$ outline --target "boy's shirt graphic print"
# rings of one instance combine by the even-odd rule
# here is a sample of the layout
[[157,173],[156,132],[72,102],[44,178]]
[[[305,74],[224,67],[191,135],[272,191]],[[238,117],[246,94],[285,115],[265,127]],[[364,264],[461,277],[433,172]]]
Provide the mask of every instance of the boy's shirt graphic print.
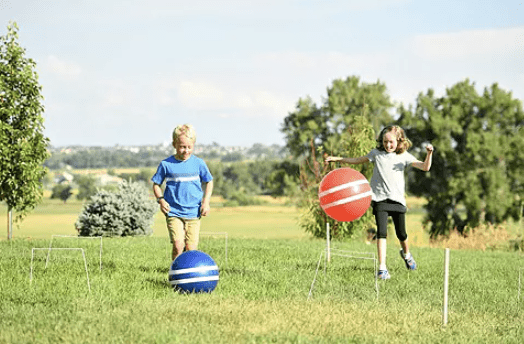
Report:
[[202,182],[208,182],[213,179],[204,161],[193,155],[187,161],[181,161],[172,156],[162,161],[152,179],[153,182],[160,185],[165,181],[166,185],[164,193],[164,198],[170,204],[171,209],[167,216],[171,217],[174,216],[182,218],[191,219],[200,217],[200,208],[203,195],[203,191],[201,185]]

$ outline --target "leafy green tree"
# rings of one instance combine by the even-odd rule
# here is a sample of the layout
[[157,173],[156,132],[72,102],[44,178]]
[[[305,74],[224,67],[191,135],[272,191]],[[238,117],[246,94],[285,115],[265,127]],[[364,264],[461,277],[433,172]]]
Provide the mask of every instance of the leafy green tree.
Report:
[[264,187],[272,197],[287,196],[294,197],[299,190],[298,186],[299,182],[300,170],[299,163],[295,161],[286,160],[274,164],[271,173],[264,179]]
[[[327,90],[327,96],[320,106],[316,105],[311,98],[301,99],[297,102],[296,110],[288,115],[284,120],[282,131],[285,135],[287,149],[298,159],[303,159],[300,163],[300,183],[301,193],[300,202],[304,211],[299,221],[300,226],[317,237],[325,236],[326,223],[330,222],[334,237],[348,237],[358,232],[362,232],[368,229],[372,222],[369,212],[360,219],[352,222],[337,222],[327,217],[321,208],[318,199],[318,186],[324,175],[337,166],[330,166],[323,163],[324,155],[331,155],[349,157],[355,157],[367,154],[375,145],[375,133],[380,127],[390,123],[392,119],[390,112],[393,106],[391,102],[385,85],[379,81],[371,84],[361,82],[359,77],[351,76],[344,80],[340,79],[335,80]],[[360,171],[369,179],[372,169],[367,165],[360,165],[351,167]]]
[[524,195],[524,129],[524,114],[521,101],[513,98],[511,92],[503,91],[496,83],[479,94],[475,88],[475,84],[466,79],[447,89],[444,97],[435,97],[433,90],[428,90],[426,94],[419,94],[415,107],[400,108],[401,117],[399,121],[416,147],[422,147],[424,143],[431,142],[435,148],[432,167],[430,173],[413,175],[410,179],[409,190],[414,194],[428,198],[426,221],[429,225],[429,232],[433,238],[448,234],[450,230],[456,229],[462,234],[484,222],[498,224],[512,217],[516,219],[521,218]]
[[71,193],[72,188],[70,185],[64,184],[58,184],[53,187],[51,196],[49,197],[52,199],[61,199],[65,204],[72,195],[72,191]]
[[311,150],[310,143],[313,142],[316,146],[320,145],[327,140],[329,133],[328,126],[329,118],[328,114],[324,113],[313,101],[310,97],[304,99],[300,98],[297,103],[295,112],[290,113],[284,120],[283,126],[280,130],[285,134],[286,146],[295,157],[300,157],[307,156]]
[[[16,23],[12,22],[8,25],[6,35],[0,37],[0,180],[0,200],[6,202],[10,213],[13,209],[16,213],[16,220],[20,220],[40,202],[43,195],[42,180],[47,170],[42,165],[48,156],[48,139],[43,135],[44,126],[42,96],[37,74],[35,61],[25,57],[25,49],[21,47],[17,41],[19,28]],[[8,228],[8,239],[12,238],[12,230],[10,222]]]
[[393,107],[385,85],[379,81],[373,84],[361,83],[359,77],[351,76],[344,80],[340,79],[334,80],[331,86],[327,90],[327,96],[319,107],[310,97],[298,100],[295,111],[291,113],[285,118],[281,131],[285,134],[286,146],[295,157],[301,157],[310,156],[312,143],[316,151],[319,146],[332,147],[340,141],[340,136],[352,127],[354,116],[363,116],[373,127],[376,132],[383,126],[389,124],[392,120],[390,113]]
[[98,185],[96,178],[92,176],[88,175],[75,175],[74,181],[78,186],[78,192],[77,196],[76,196],[78,200],[85,200],[96,194]]

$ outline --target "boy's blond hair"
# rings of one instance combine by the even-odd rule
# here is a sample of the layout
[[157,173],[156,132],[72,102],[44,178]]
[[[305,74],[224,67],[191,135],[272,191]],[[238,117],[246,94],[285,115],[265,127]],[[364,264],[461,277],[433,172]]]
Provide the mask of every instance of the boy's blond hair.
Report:
[[174,143],[175,142],[177,142],[180,137],[183,136],[187,137],[190,140],[194,143],[196,140],[196,133],[194,127],[190,124],[185,124],[181,125],[178,125],[174,130],[172,135]]
[[382,130],[379,135],[377,139],[377,149],[383,151],[385,150],[383,142],[383,138],[385,134],[389,132],[393,132],[396,136],[397,142],[396,154],[401,154],[406,151],[412,146],[412,142],[408,139],[404,131],[400,126],[394,125],[389,125]]

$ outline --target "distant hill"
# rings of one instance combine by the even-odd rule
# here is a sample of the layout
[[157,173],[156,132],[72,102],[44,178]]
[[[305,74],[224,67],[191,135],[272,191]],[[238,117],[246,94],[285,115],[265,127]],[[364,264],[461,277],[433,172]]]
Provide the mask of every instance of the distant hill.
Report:
[[[161,160],[174,153],[173,148],[170,144],[160,144],[156,145],[103,147],[99,146],[72,146],[48,147],[52,156],[43,164],[50,169],[59,169],[70,167],[79,169],[86,168],[110,168],[141,167],[156,167]],[[229,146],[221,146],[215,142],[211,144],[199,144],[195,146],[194,154],[206,160],[228,162],[250,160],[281,160],[286,158],[289,154],[286,148],[275,144],[268,146],[257,143],[251,147]]]

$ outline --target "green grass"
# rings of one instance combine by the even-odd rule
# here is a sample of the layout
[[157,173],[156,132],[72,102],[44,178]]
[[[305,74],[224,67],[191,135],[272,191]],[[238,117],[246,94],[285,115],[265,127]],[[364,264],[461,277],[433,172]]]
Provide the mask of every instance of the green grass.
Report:
[[[113,238],[103,240],[103,270],[98,269],[99,241],[92,240],[55,239],[53,247],[80,246],[85,248],[92,291],[88,292],[83,262],[79,253],[70,251],[53,251],[49,266],[45,269],[46,251],[38,251],[35,256],[33,283],[29,282],[31,247],[49,247],[49,240],[17,240],[0,242],[0,315],[0,343],[73,343],[238,343],[422,343],[519,343],[524,337],[524,299],[517,300],[518,282],[518,268],[524,265],[524,259],[512,252],[451,251],[449,323],[445,329],[441,327],[442,310],[443,250],[427,248],[413,248],[420,269],[409,273],[400,259],[395,245],[391,245],[388,252],[391,280],[380,283],[380,299],[376,299],[371,261],[360,261],[334,256],[325,274],[322,270],[316,281],[312,299],[306,300],[324,242],[320,240],[286,239],[230,239],[226,264],[223,240],[202,237],[200,248],[214,257],[220,268],[220,282],[211,294],[182,295],[174,292],[167,281],[169,266],[169,245],[165,238],[149,237],[144,238]],[[373,247],[358,243],[333,243],[336,248],[357,251],[374,251]]]
[[[269,205],[232,208],[221,207],[221,203],[218,199],[212,206],[210,216],[202,218],[202,231],[211,232],[227,232],[229,236],[237,237],[269,239],[273,238],[292,239],[306,238],[309,236],[297,226],[297,212],[295,208],[268,204]],[[77,235],[74,225],[82,209],[82,202],[73,199],[64,204],[63,201],[46,199],[19,224],[14,226],[13,238],[49,239],[52,235]],[[168,236],[164,217],[159,211],[155,217],[153,228],[154,232],[153,236],[167,238]],[[5,240],[7,233],[7,210],[4,204],[0,204],[0,240]]]
[[[220,268],[220,282],[211,294],[182,295],[173,291],[167,280],[170,262],[170,248],[163,218],[156,217],[154,236],[138,238],[103,238],[103,270],[99,270],[99,240],[55,238],[52,247],[83,247],[86,252],[91,289],[89,294],[81,255],[74,251],[53,251],[49,265],[45,269],[46,251],[35,251],[33,282],[29,280],[32,247],[48,247],[51,234],[74,235],[74,224],[82,203],[63,204],[47,200],[15,230],[15,240],[0,240],[0,343],[303,343],[521,343],[524,336],[524,290],[517,300],[519,268],[524,278],[524,257],[512,252],[451,250],[451,261],[448,327],[442,327],[443,271],[444,250],[419,246],[411,248],[420,268],[409,273],[399,257],[396,239],[390,239],[388,249],[388,266],[393,279],[379,283],[380,299],[376,299],[372,262],[334,256],[325,273],[321,268],[310,301],[308,296],[324,241],[310,238],[295,226],[296,212],[291,208],[270,205],[240,209],[214,208],[212,215],[203,220],[202,231],[228,232],[228,258],[226,263],[223,237],[202,236],[199,248],[213,256]],[[333,248],[374,253],[376,247],[360,242],[333,242]]]

